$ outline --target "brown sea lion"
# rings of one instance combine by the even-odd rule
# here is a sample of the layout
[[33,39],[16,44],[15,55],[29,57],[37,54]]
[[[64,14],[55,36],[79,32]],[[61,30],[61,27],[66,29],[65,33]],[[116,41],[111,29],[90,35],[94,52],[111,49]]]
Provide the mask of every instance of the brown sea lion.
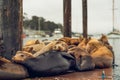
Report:
[[76,60],[76,66],[78,70],[83,71],[90,70],[94,69],[95,65],[93,62],[93,60],[89,53],[84,49],[82,48],[76,47],[72,47],[74,48],[70,48],[68,51],[68,53],[74,56]]
[[29,45],[39,44],[41,42],[38,40],[28,40],[25,44],[25,46],[31,46]]
[[64,37],[62,38],[60,38],[59,41],[63,41],[67,43],[69,45],[77,45],[82,41],[83,37],[76,38]]
[[12,60],[15,62],[22,62],[26,60],[27,59],[34,58],[33,54],[25,51],[17,51],[15,56],[13,56]]
[[46,52],[54,50],[57,51],[67,51],[68,50],[68,46],[65,42],[61,41],[52,41],[52,42],[48,44],[39,51],[34,54],[33,56],[36,57]]
[[99,41],[103,43],[103,45],[107,47],[107,48],[113,52],[113,49],[108,40],[108,37],[106,35],[102,34],[103,35],[99,38],[101,39],[98,39]]
[[86,48],[88,52],[89,52],[92,57],[95,64],[95,67],[98,68],[102,68],[111,67],[112,66],[113,58],[113,53],[110,51],[112,50],[110,50],[99,41],[96,39],[91,39],[87,44]]
[[44,42],[40,42],[39,44],[35,44],[27,46],[23,46],[22,51],[26,51],[34,54],[35,53],[39,51],[44,47],[45,47],[45,46]]

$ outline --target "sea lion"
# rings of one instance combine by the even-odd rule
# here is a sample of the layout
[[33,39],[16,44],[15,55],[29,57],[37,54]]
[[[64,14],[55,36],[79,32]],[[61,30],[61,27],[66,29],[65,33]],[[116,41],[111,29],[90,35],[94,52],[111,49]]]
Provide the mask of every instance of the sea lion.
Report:
[[33,58],[34,58],[33,54],[25,51],[17,51],[15,56],[12,57],[12,60],[15,62],[22,62],[28,59]]
[[45,43],[43,42],[38,43],[40,44],[35,44],[27,46],[23,46],[22,51],[26,51],[32,53],[33,54],[39,51],[44,47],[45,47]]
[[112,66],[113,58],[113,53],[110,51],[112,50],[110,50],[99,41],[96,39],[93,40],[92,38],[87,44],[86,48],[89,53],[92,57],[95,64],[95,67],[98,68],[102,68],[111,67]]
[[81,71],[92,70],[94,69],[95,65],[93,62],[93,60],[89,53],[84,49],[79,47],[72,47],[74,48],[70,48],[68,51],[68,53],[74,56],[76,60],[76,66],[77,70]]
[[41,51],[36,52],[33,56],[35,57],[40,55],[46,52],[54,50],[55,51],[67,51],[68,50],[68,46],[65,42],[61,41],[53,41],[51,42],[40,50]]
[[64,37],[57,40],[62,41],[63,41],[69,45],[78,45],[83,39],[83,37],[76,38]]
[[28,40],[25,44],[25,46],[34,45],[35,44],[39,44],[41,42],[38,40]]

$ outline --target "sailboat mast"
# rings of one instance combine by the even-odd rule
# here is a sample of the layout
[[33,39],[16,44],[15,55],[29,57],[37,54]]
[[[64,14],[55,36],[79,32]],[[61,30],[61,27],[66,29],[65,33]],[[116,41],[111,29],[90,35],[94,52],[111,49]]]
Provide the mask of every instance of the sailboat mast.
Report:
[[115,25],[114,20],[114,5],[115,1],[113,0],[112,5],[113,10],[112,8],[113,15],[112,13],[113,17],[113,33],[115,30],[114,26],[115,27],[114,23]]

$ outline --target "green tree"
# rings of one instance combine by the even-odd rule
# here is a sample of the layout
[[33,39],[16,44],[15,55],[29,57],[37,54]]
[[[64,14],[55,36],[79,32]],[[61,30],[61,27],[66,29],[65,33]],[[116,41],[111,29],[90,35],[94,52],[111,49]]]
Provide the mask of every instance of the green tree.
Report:
[[39,17],[40,21],[40,29],[43,30],[45,30],[43,28],[45,21],[46,20],[42,17]]
[[61,23],[57,24],[51,21],[46,21],[43,17],[33,16],[32,15],[32,19],[28,19],[28,17],[26,20],[26,16],[24,16],[23,23],[25,29],[28,29],[29,28],[33,30],[38,30],[39,29],[43,31],[47,31],[48,32],[53,33],[53,32],[56,28],[60,28],[62,32],[62,25],[60,24]]
[[38,30],[38,17],[36,16],[32,16],[32,20],[30,20],[30,28],[34,30]]
[[53,22],[48,21],[47,20],[44,24],[43,30],[48,30],[46,31],[50,30],[48,31],[53,32],[57,27],[58,29],[58,25]]

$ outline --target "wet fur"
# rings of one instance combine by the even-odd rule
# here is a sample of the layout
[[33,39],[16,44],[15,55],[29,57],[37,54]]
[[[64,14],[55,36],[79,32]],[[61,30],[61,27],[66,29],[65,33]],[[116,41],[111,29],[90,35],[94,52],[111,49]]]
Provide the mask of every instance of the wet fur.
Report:
[[39,44],[35,44],[27,46],[23,46],[22,51],[26,51],[32,53],[33,54],[39,51],[44,47],[45,47],[45,46],[44,42],[40,42]]
[[113,52],[112,54],[111,50],[109,50],[106,46],[96,39],[97,40],[93,39],[95,40],[90,40],[87,44],[86,48],[88,52],[89,52],[92,57],[94,61],[96,69],[97,68],[102,68],[111,67],[112,66],[113,58]]
[[25,51],[17,51],[15,56],[12,57],[12,60],[15,62],[19,62],[19,63],[31,58],[34,58],[33,54]]
[[94,65],[93,60],[89,53],[84,49],[82,48],[76,47],[72,47],[74,48],[70,48],[68,51],[68,53],[74,56],[76,60],[77,69],[81,70],[79,71],[93,70],[95,66],[95,63]]
[[68,46],[65,42],[61,41],[53,41],[51,42],[44,47],[39,51],[34,54],[34,57],[36,57],[46,52],[54,50],[57,51],[67,51],[68,50]]
[[76,38],[64,37],[62,38],[60,38],[59,41],[63,41],[69,45],[77,45],[82,41],[83,37]]

